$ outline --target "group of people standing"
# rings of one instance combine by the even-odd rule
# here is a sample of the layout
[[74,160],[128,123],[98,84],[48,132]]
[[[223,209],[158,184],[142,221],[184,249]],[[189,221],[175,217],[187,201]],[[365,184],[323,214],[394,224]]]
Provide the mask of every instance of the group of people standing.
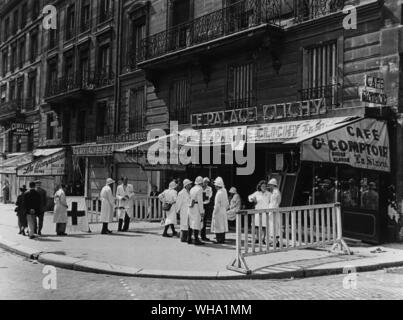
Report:
[[26,231],[28,231],[28,235],[30,239],[34,239],[36,235],[37,236],[42,236],[42,231],[44,219],[44,214],[46,210],[47,204],[47,195],[45,190],[41,186],[41,181],[37,181],[29,183],[29,191],[24,184],[20,189],[20,194],[17,199],[15,212],[16,211],[18,219],[19,233],[20,235],[27,236]]
[[[228,195],[223,179],[219,177],[214,181],[214,185],[216,192],[213,205],[212,200],[214,192],[210,185],[210,179],[198,176],[194,182],[188,179],[183,180],[183,189],[177,192],[178,185],[175,180],[169,184],[169,188],[159,195],[163,210],[165,213],[163,237],[172,237],[179,236],[175,229],[177,222],[177,214],[180,218],[180,237],[182,242],[186,242],[189,244],[202,245],[211,240],[207,238],[207,223],[211,217],[211,232],[216,235],[216,243],[221,244],[225,242],[225,235],[229,230],[227,213],[230,207]],[[172,235],[167,235],[170,228],[172,231]],[[236,189],[232,187],[232,192]]]

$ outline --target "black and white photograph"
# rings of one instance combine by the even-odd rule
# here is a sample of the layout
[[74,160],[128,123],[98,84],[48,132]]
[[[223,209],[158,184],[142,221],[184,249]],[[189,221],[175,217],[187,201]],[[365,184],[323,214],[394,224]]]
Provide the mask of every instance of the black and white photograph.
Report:
[[0,300],[65,300],[136,301],[150,319],[252,316],[257,318],[254,302],[308,300],[403,300],[403,0],[0,0]]

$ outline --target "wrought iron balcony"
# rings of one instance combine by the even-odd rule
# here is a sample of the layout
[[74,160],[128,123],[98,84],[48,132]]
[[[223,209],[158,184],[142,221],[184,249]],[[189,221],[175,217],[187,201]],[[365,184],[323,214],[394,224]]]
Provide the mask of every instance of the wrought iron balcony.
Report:
[[0,102],[0,117],[1,119],[14,117],[20,112],[22,108],[22,104],[23,100],[19,99],[9,101],[5,102]]
[[173,52],[201,44],[249,29],[264,24],[268,24],[276,26],[280,26],[281,8],[281,0],[242,0],[232,5],[226,7],[195,19],[186,23],[178,25],[167,30],[153,35],[143,39],[135,60],[140,63],[146,60],[152,59]]
[[301,22],[318,18],[322,17],[341,10],[344,8],[346,0],[295,0],[294,2],[295,18],[297,22]]
[[45,93],[45,98],[50,98],[61,95],[68,95],[74,93],[78,91],[83,91],[92,90],[94,87],[94,75],[87,74],[89,75],[84,76],[80,75],[75,75],[64,77],[59,78],[57,81],[49,83],[47,85]]
[[306,100],[321,99],[321,98],[325,99],[325,103],[328,108],[332,109],[336,108],[340,106],[339,95],[338,97],[339,89],[339,85],[328,85],[326,86],[321,86],[299,90],[300,100]]
[[98,88],[108,86],[113,84],[114,82],[114,74],[112,71],[108,70],[103,70],[101,69],[95,73],[93,81],[94,85]]

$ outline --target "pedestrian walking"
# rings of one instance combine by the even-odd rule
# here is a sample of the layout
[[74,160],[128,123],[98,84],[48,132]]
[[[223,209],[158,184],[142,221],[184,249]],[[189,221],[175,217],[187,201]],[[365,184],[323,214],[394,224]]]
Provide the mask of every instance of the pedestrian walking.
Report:
[[[261,180],[257,186],[257,191],[253,194],[249,196],[249,202],[254,203],[255,205],[255,210],[261,210],[270,208],[269,204],[270,204],[271,193],[267,189],[267,181]],[[263,235],[262,239],[264,245],[265,244],[266,232],[267,219],[266,214],[262,214],[262,231]],[[260,214],[255,214],[255,231],[258,232],[260,223]],[[257,244],[260,240],[256,240]],[[259,239],[260,234],[257,238]]]
[[191,187],[192,189],[192,182],[188,179],[183,180],[183,189],[179,192],[178,197],[176,203],[176,209],[180,216],[180,226],[181,238],[181,242],[187,242],[188,238],[189,228],[189,220],[188,215],[189,207],[191,203],[190,192]]
[[25,211],[26,212],[29,231],[29,238],[34,240],[37,227],[37,216],[41,209],[41,196],[37,191],[35,182],[31,182],[29,185],[30,190],[24,193],[23,200]]
[[4,204],[8,204],[10,200],[10,188],[9,183],[10,182],[6,181],[2,189],[3,196],[3,200]]
[[172,231],[172,237],[179,236],[175,229],[175,225],[177,224],[177,212],[176,203],[178,195],[176,189],[178,185],[174,180],[169,184],[169,188],[162,193],[158,196],[159,199],[162,203],[162,207],[165,216],[163,237],[170,237],[168,231],[170,227]]
[[111,233],[113,232],[108,229],[108,224],[113,222],[113,218],[115,206],[115,199],[113,195],[112,188],[115,183],[114,179],[108,178],[106,182],[106,184],[102,189],[100,194],[101,202],[101,221],[103,224],[101,234],[113,234]]
[[55,205],[54,210],[54,222],[56,225],[56,234],[59,236],[67,236],[66,232],[66,228],[68,220],[68,206],[65,192],[66,188],[64,185],[60,185],[59,189],[56,192],[54,196],[54,201]]
[[123,183],[117,187],[116,197],[118,201],[119,215],[118,231],[126,232],[129,230],[131,218],[132,220],[134,216],[134,197],[135,195],[133,185],[128,183],[128,177],[123,177]]
[[218,244],[223,244],[225,241],[225,235],[228,231],[228,224],[227,211],[229,207],[228,195],[225,186],[223,179],[221,177],[217,177],[214,183],[214,185],[217,191],[215,198],[215,203],[213,212],[212,217],[212,224],[211,231],[216,234],[216,240]]
[[44,220],[44,216],[47,206],[47,195],[46,191],[42,188],[42,182],[39,180],[35,182],[36,186],[36,189],[40,196],[41,202],[40,206],[40,210],[37,216],[38,221],[37,228],[37,232],[35,232],[39,235],[42,235],[41,231],[42,232]]
[[206,178],[203,179],[203,203],[205,214],[203,221],[203,223],[201,233],[201,239],[207,242],[211,240],[207,237],[207,227],[208,223],[211,219],[213,208],[212,197],[213,199],[213,190],[210,186],[210,179],[206,177]]
[[192,233],[194,237],[194,245],[203,245],[206,243],[201,242],[199,238],[199,233],[202,227],[202,222],[204,217],[203,192],[203,187],[202,189],[203,181],[203,177],[197,177],[195,181],[195,185],[190,191],[190,195],[191,201],[188,212],[189,220],[188,244],[192,244]]
[[229,209],[227,212],[227,216],[229,223],[229,227],[230,227],[234,226],[236,219],[236,213],[241,210],[242,206],[242,200],[235,187],[232,187],[229,191],[230,196],[230,200]]
[[26,236],[25,231],[26,228],[28,227],[27,218],[24,206],[24,195],[27,190],[26,186],[24,184],[20,190],[20,194],[17,198],[16,204],[16,208],[15,210],[17,214],[18,220],[19,234],[21,235]]
[[[282,234],[282,230],[280,230],[281,224],[281,216],[278,214],[271,212],[269,214],[269,218],[270,234],[273,238],[273,242],[275,237],[276,239],[276,246],[279,247],[280,245],[279,240]],[[270,198],[269,207],[271,209],[277,209],[280,207],[282,198],[281,193],[278,187],[278,183],[276,179],[271,179],[268,184],[269,190],[271,194]],[[274,231],[274,226],[276,226],[275,230],[277,231],[275,233]]]

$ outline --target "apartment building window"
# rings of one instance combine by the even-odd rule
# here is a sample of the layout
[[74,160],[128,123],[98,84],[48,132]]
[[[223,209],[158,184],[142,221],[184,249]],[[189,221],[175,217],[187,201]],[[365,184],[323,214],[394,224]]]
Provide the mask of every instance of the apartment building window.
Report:
[[18,61],[19,68],[22,68],[25,62],[26,56],[26,52],[25,50],[26,46],[25,42],[25,38],[21,38],[19,42],[19,52],[18,56],[19,62]]
[[245,64],[233,65],[229,66],[227,80],[228,80],[227,89],[227,100],[226,104],[228,109],[237,109],[251,107],[255,106],[256,102],[256,69],[254,63],[243,63]]
[[10,34],[10,19],[8,16],[5,20],[4,25],[4,41],[5,41],[9,38]]
[[8,70],[9,61],[8,60],[8,48],[4,50],[3,49],[2,56],[2,73],[3,77],[7,74]]
[[168,11],[168,19],[170,27],[177,27],[172,30],[170,35],[169,44],[172,49],[176,49],[189,46],[190,42],[189,43],[191,29],[190,25],[185,23],[188,22],[193,18],[193,14],[192,10],[193,6],[192,1],[194,0],[175,0],[170,2],[170,5]]
[[28,93],[27,106],[25,106],[29,109],[33,109],[36,103],[36,87],[37,89],[36,83],[37,73],[35,70],[28,75]]
[[89,59],[89,53],[88,49],[85,49],[80,51],[79,58],[79,75],[82,87],[87,87],[89,84],[89,70],[90,66]]
[[48,96],[52,96],[53,94],[57,94],[58,90],[58,81],[57,76],[58,72],[57,63],[57,58],[48,61],[47,75],[46,94]]
[[57,37],[58,33],[57,30],[51,29],[49,29],[48,32],[48,48],[49,50],[54,49],[57,45]]
[[38,32],[39,31],[35,30],[31,33],[30,40],[30,60],[31,62],[35,61],[38,55]]
[[101,102],[98,102],[97,106],[96,115],[96,135],[97,137],[101,137],[109,134],[107,117],[108,115],[108,108],[106,100]]
[[99,23],[102,23],[112,18],[112,1],[108,0],[99,0]]
[[81,143],[86,141],[86,129],[87,125],[86,120],[86,112],[85,110],[81,110],[78,114],[77,125],[77,142]]
[[22,6],[21,10],[21,14],[20,27],[22,29],[26,26],[27,22],[28,5],[26,1]]
[[0,95],[1,103],[5,103],[7,98],[7,84],[3,84],[2,86],[1,84],[0,91]]
[[142,49],[142,42],[143,40],[146,36],[146,20],[144,16],[143,18],[132,21],[132,29],[129,36],[131,41],[130,46],[128,52],[128,62],[130,63],[130,67],[134,68],[136,66],[137,60],[139,57],[141,60],[143,54]]
[[146,98],[145,97],[145,86],[140,87],[136,88],[130,90],[129,103],[129,131],[132,132],[140,131],[145,129]]
[[12,29],[13,27],[12,33],[15,34],[17,33],[19,24],[19,11],[18,9],[14,11],[13,16],[13,20]]
[[185,124],[189,123],[190,119],[190,95],[189,80],[186,78],[173,81],[170,87],[169,105],[170,119],[172,121],[177,121],[181,124]]
[[111,44],[107,43],[103,45],[102,44],[99,48],[98,57],[98,69],[96,79],[97,77],[97,85],[100,86],[110,85],[112,79],[111,72],[111,52],[110,45]]
[[338,62],[337,59],[337,46],[336,42],[332,42],[321,45],[305,48],[303,52],[303,77],[301,95],[301,99],[306,100],[312,99],[325,98],[328,106],[332,105],[333,106],[337,105],[337,86],[338,88],[337,69]]
[[16,96],[16,100],[21,101],[23,100],[24,88],[24,76],[22,76],[17,79],[17,87]]
[[14,101],[16,98],[16,94],[15,96],[16,90],[15,90],[16,85],[16,81],[15,80],[11,80],[13,81],[10,81],[9,86],[9,101]]
[[12,44],[11,47],[10,67],[10,71],[13,73],[17,65],[17,44]]
[[55,134],[54,125],[54,117],[53,113],[48,113],[46,116],[46,126],[47,130],[46,134],[47,140],[53,140],[54,138],[54,132]]
[[80,31],[83,32],[87,31],[90,27],[90,0],[84,0],[82,1],[81,14],[81,22]]
[[40,12],[40,8],[41,4],[40,5],[40,0],[33,0],[32,15],[32,20],[36,20],[38,17]]
[[68,5],[66,16],[66,31],[65,38],[66,40],[70,40],[74,35],[75,25],[75,5],[73,4],[69,6]]

